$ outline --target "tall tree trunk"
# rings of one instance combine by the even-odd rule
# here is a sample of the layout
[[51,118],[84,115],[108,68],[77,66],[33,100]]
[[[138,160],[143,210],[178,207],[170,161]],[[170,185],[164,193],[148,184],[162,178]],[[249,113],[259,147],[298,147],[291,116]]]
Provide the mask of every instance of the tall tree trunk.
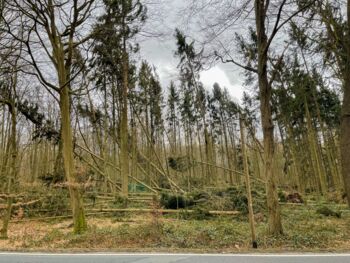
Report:
[[62,150],[63,156],[64,172],[68,182],[68,187],[70,195],[71,204],[73,212],[74,233],[79,234],[83,232],[87,229],[87,225],[84,212],[83,206],[83,202],[76,177],[74,169],[73,146],[70,111],[70,100],[69,89],[65,81],[61,86],[60,95],[60,100],[61,122],[62,127],[61,128]]
[[[112,148],[113,163],[116,167],[117,165],[117,123],[116,118],[117,120],[117,114],[116,103],[118,103],[116,91],[116,87],[113,80],[112,89],[112,132],[112,136],[113,150]],[[117,173],[113,173],[113,177],[112,179],[115,184],[117,181]],[[114,191],[116,190],[114,186]]]
[[[203,156],[202,144],[199,124],[197,121],[197,136],[199,152],[200,161],[202,162],[205,161],[204,162],[207,160],[204,160]],[[200,167],[200,176],[202,181],[203,179],[203,183],[205,179],[205,172],[206,170],[204,166],[202,164]]]
[[[232,129],[229,129],[229,136],[231,144],[232,153],[233,165],[233,170],[237,170],[237,162],[238,164],[237,157],[237,150],[236,143],[234,135],[234,128],[230,128]],[[238,184],[239,185],[241,180],[240,176],[238,173],[234,173],[234,177],[236,184]],[[232,122],[231,124],[227,126],[231,126],[234,127],[234,125]],[[257,176],[260,177],[260,172],[258,172]],[[259,163],[257,163],[257,167],[259,167]]]
[[290,144],[290,149],[289,149],[292,159],[292,168],[294,171],[295,178],[297,183],[298,191],[302,194],[304,194],[305,190],[305,184],[303,183],[302,170],[300,167],[300,158],[297,158],[298,154],[295,137],[293,133],[293,130],[290,123],[287,123],[286,126],[288,141],[289,146]]
[[309,145],[311,148],[311,158],[315,168],[314,171],[317,178],[319,182],[320,189],[319,189],[321,194],[324,195],[327,193],[327,188],[328,190],[325,174],[322,163],[322,159],[319,154],[318,147],[318,141],[316,133],[312,124],[312,122],[308,105],[306,98],[304,98],[305,104],[304,102],[305,107],[307,122],[307,130],[309,141]]
[[240,119],[240,123],[241,143],[242,151],[243,163],[245,179],[247,193],[248,205],[249,217],[249,221],[251,229],[252,245],[253,248],[257,248],[256,233],[255,227],[255,223],[253,207],[253,202],[252,197],[250,180],[249,171],[248,160],[246,148],[245,137],[245,126],[244,121],[241,116]]
[[[11,136],[11,114],[6,114],[6,112],[4,109],[4,115],[3,119],[4,123],[4,128],[2,132],[3,134],[3,141],[2,154],[3,154],[1,162],[0,173],[0,177],[5,179],[7,171],[9,163],[9,159],[8,156],[10,155],[11,147],[10,140],[9,136]],[[1,191],[6,191],[6,185],[1,186]],[[6,127],[5,125],[6,122]]]
[[327,135],[327,139],[330,150],[332,160],[333,159],[336,171],[338,171],[336,173],[338,177],[338,179],[335,179],[338,181],[339,185],[339,189],[342,189],[343,185],[344,187],[344,182],[342,177],[340,157],[339,137],[339,132],[337,136],[337,132],[336,131],[333,135],[333,131],[331,129],[327,129],[326,131]]
[[129,84],[128,75],[129,68],[128,63],[128,55],[126,49],[126,42],[124,45],[123,63],[122,68],[123,72],[122,99],[122,106],[120,126],[120,163],[122,179],[122,195],[127,198],[128,195],[128,184],[129,168],[128,145],[128,88]]
[[347,30],[346,34],[347,40],[348,45],[346,45],[346,52],[347,62],[345,66],[345,73],[344,90],[342,110],[341,129],[340,143],[341,149],[342,172],[344,183],[345,191],[347,195],[348,204],[350,208],[350,45],[349,47],[350,39],[350,0],[347,0],[347,15],[348,19],[347,24]]
[[[205,152],[205,157],[206,157],[205,161],[208,163],[213,164],[212,152],[211,143],[211,138],[208,132],[208,130],[206,126],[205,125],[207,124],[204,124],[204,134]],[[206,176],[205,182],[210,184],[212,182],[213,170],[212,166],[208,165],[206,165]]]
[[13,186],[16,176],[17,170],[16,166],[17,158],[17,142],[16,138],[17,122],[16,112],[14,98],[9,105],[9,109],[11,116],[11,134],[9,138],[10,151],[10,164],[8,174],[7,188],[6,190],[8,195],[7,200],[7,207],[4,213],[3,218],[3,223],[2,228],[0,231],[0,238],[7,238],[8,231],[8,227],[11,217],[13,200],[13,196],[12,190]]
[[277,191],[275,174],[273,170],[274,164],[274,127],[272,119],[271,100],[271,86],[268,80],[267,68],[268,54],[267,50],[268,48],[268,42],[266,32],[265,24],[267,5],[267,1],[259,0],[255,0],[255,14],[257,35],[258,55],[258,79],[260,94],[260,103],[261,119],[263,131],[264,150],[265,162],[266,193],[267,194],[268,222],[269,233],[273,235],[278,235],[283,233]]
[[238,182],[234,182],[234,173],[232,171],[234,168],[232,162],[232,158],[231,149],[229,147],[228,136],[226,126],[223,122],[223,125],[224,139],[225,145],[226,157],[228,165],[229,170],[230,168],[229,175],[230,184],[231,186],[235,183],[238,184],[236,183]]
[[[331,177],[332,180],[335,188],[339,190],[340,186],[338,171],[336,165],[335,160],[332,156],[331,150],[330,147],[329,142],[327,139],[325,126],[323,121],[322,121],[320,108],[317,100],[317,96],[315,90],[313,89],[311,90],[312,94],[313,102],[314,102],[316,109],[317,119],[319,123],[324,145],[329,169],[330,169]],[[303,48],[301,46],[300,48],[301,54],[304,62],[307,73],[311,76],[307,62],[305,57]],[[322,147],[321,143],[317,143],[318,145],[318,149],[320,153],[321,156],[322,154]],[[323,164],[323,168],[325,168],[324,165],[324,161]],[[326,175],[326,170],[325,172],[325,177]]]

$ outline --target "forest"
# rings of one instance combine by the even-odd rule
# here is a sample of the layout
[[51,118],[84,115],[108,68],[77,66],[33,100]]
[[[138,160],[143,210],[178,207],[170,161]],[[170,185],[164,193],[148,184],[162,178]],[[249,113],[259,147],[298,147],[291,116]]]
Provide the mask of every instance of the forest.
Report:
[[[116,249],[162,248],[240,251],[251,248],[320,249],[349,249],[350,217],[350,0],[249,0],[233,1],[192,0],[186,1],[150,0],[0,0],[0,218],[0,250],[77,248]],[[165,81],[161,69],[141,55],[143,46],[150,41],[170,41],[173,48],[170,59],[175,59],[177,65],[169,81]],[[234,97],[232,88],[221,85],[221,78],[213,79],[210,88],[202,83],[200,74],[214,67],[223,67],[241,81],[244,92],[242,98]],[[161,11],[164,6],[174,10],[175,20],[181,21],[169,30],[162,28],[162,20],[171,15]]]

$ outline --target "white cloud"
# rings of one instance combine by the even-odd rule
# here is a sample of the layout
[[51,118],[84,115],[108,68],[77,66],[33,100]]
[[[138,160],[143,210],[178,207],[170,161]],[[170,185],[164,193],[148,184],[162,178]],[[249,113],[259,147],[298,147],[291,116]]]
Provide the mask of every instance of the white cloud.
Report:
[[214,83],[216,82],[223,88],[227,88],[230,93],[232,97],[240,101],[242,97],[244,89],[241,83],[232,83],[227,75],[227,73],[218,66],[214,66],[214,67],[206,71],[204,71],[200,74],[200,78],[202,82],[206,88],[210,89],[212,88]]

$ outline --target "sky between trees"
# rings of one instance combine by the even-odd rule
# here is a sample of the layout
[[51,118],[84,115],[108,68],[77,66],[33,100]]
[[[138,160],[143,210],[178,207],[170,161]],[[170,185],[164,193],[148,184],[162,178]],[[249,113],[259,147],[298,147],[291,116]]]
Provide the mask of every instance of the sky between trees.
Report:
[[[155,66],[159,75],[161,83],[166,86],[169,85],[170,81],[177,77],[178,73],[177,66],[179,61],[173,56],[176,49],[174,33],[174,28],[179,28],[183,30],[190,39],[200,41],[203,36],[199,34],[200,26],[193,20],[188,17],[188,15],[184,15],[184,11],[189,5],[191,1],[185,0],[160,0],[158,1],[150,0],[143,1],[148,4],[149,17],[153,17],[145,24],[145,31],[151,32],[155,35],[159,35],[159,37],[145,37],[141,44],[140,57],[144,58]],[[211,89],[214,83],[217,82],[223,87],[227,88],[232,96],[240,102],[244,90],[249,91],[243,87],[241,72],[243,71],[232,65],[219,63],[214,63],[206,67],[201,74],[201,80],[206,88]]]

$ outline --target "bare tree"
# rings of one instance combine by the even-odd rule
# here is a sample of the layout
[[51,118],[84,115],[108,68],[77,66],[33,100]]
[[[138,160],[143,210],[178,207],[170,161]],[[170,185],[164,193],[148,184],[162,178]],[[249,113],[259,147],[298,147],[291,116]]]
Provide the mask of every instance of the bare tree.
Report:
[[[86,23],[94,9],[94,0],[76,0],[63,2],[54,0],[30,0],[18,1],[7,1],[7,7],[13,11],[24,15],[25,19],[19,24],[17,20],[11,25],[8,24],[8,31],[10,32],[17,26],[24,26],[26,34],[23,39],[17,39],[24,43],[27,53],[26,59],[34,69],[33,73],[44,87],[54,96],[57,97],[61,115],[61,132],[64,172],[67,179],[73,213],[74,229],[74,233],[80,233],[84,231],[87,226],[85,218],[82,199],[74,167],[73,146],[73,142],[71,122],[71,106],[72,82],[79,74],[82,69],[73,66],[78,56],[80,47],[89,40],[89,35],[83,32],[87,32]],[[50,74],[50,70],[56,73],[56,77]],[[41,63],[44,59],[45,63]]]

